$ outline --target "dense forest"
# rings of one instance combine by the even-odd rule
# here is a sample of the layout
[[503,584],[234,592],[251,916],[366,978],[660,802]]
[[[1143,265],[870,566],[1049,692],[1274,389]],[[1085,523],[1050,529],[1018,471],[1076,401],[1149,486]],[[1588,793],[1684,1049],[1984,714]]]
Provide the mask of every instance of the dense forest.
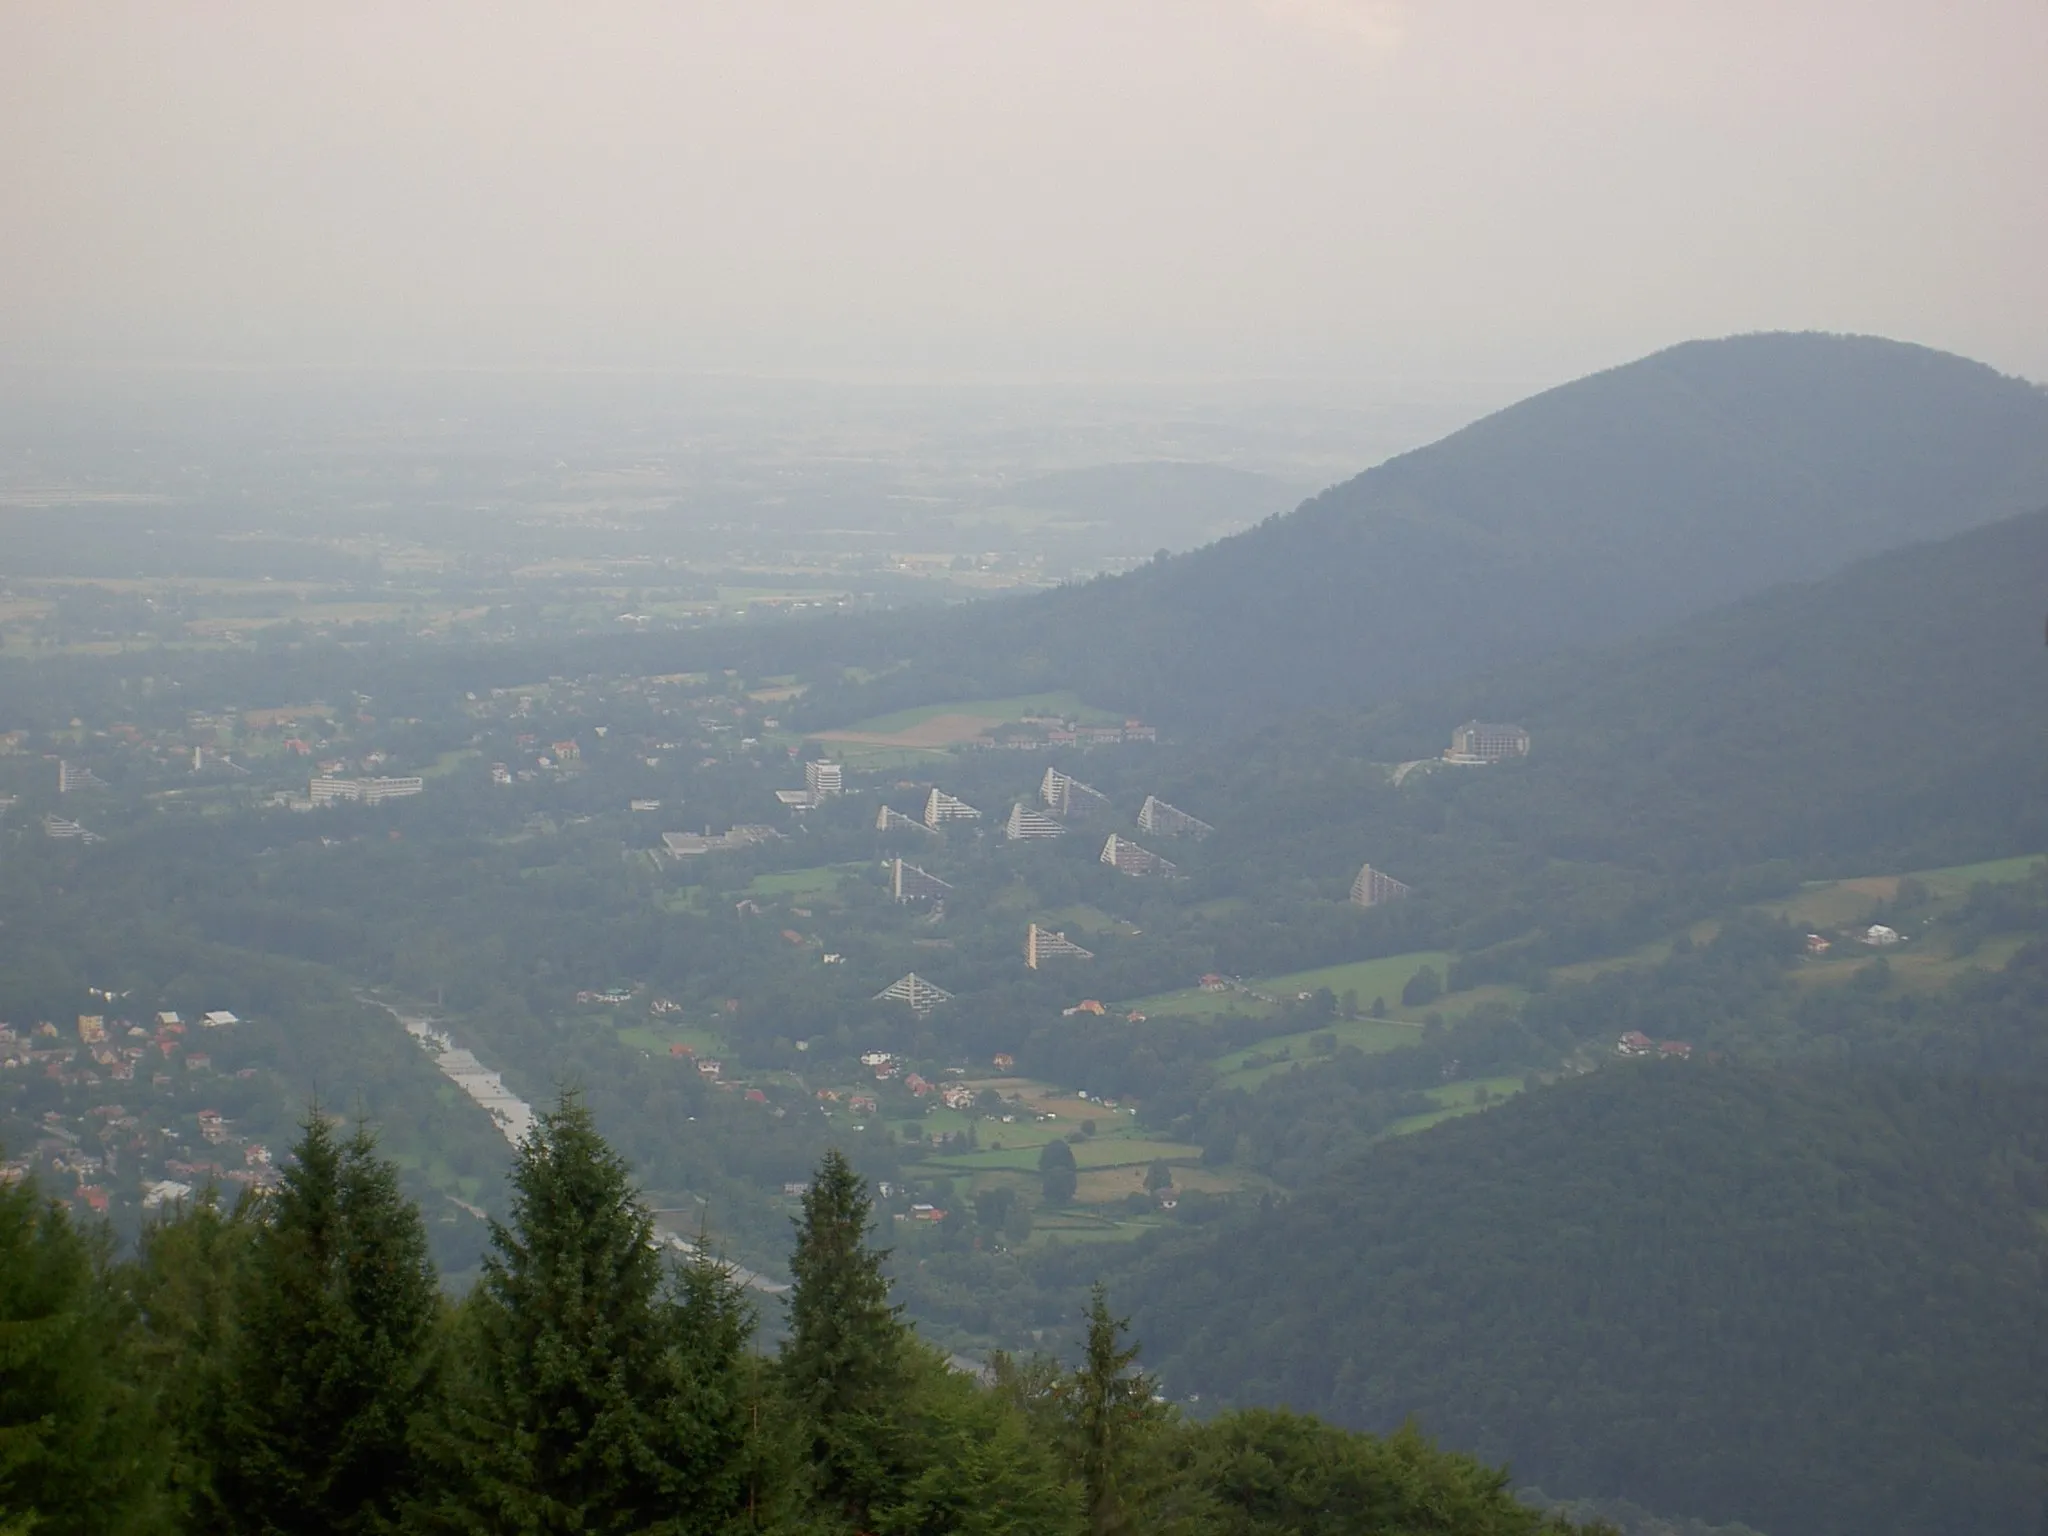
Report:
[[1413,1413],[1428,1430],[1514,1461],[1517,1475],[1546,1486],[1628,1489],[1646,1504],[1774,1530],[1819,1533],[2032,1532],[2043,1508],[2039,1431],[2048,1418],[2048,1335],[2041,1300],[2048,1277],[2048,1102],[2039,1077],[2025,1085],[1834,1066],[1770,1071],[1729,1061],[1622,1064],[1422,1135],[1386,1143],[1275,1208],[1189,1244],[1163,1244],[1119,1281],[1173,1389],[1235,1404],[1286,1402],[1358,1427],[1391,1428]]
[[[1641,640],[1528,665],[1365,713],[1312,715],[1255,737],[1197,746],[1156,776],[1175,803],[1233,807],[1211,854],[1243,881],[1314,878],[1337,897],[1365,858],[1417,885],[1421,906],[1372,921],[1401,924],[1416,948],[1458,947],[1495,976],[1626,947],[1735,897],[1785,890],[1798,879],[1955,864],[2048,845],[2048,789],[2036,767],[2048,756],[2048,673],[2040,648],[2040,571],[2048,568],[2048,512],[2035,512],[1941,542],[1874,557],[1815,584],[1782,588]],[[1435,756],[1452,722],[1473,717],[1521,722],[1537,743],[1528,760],[1478,772],[1439,769],[1391,787],[1377,765]]]
[[1371,1533],[1375,1536],[1533,1536],[1584,1529],[1515,1501],[1503,1473],[1402,1429],[1384,1438],[1343,1431],[1298,1414],[1255,1410],[1194,1422],[1162,1405],[1099,1287],[1083,1317],[1077,1365],[999,1356],[979,1381],[953,1369],[901,1320],[871,1241],[868,1193],[837,1153],[824,1158],[798,1217],[787,1306],[771,1350],[742,1288],[713,1258],[668,1258],[624,1162],[597,1134],[587,1107],[563,1098],[519,1148],[512,1205],[478,1285],[452,1306],[440,1295],[420,1220],[364,1126],[347,1135],[316,1108],[278,1191],[227,1207],[207,1196],[150,1226],[133,1256],[119,1259],[27,1181],[0,1188],[0,1521],[8,1535],[179,1532],[992,1533]]

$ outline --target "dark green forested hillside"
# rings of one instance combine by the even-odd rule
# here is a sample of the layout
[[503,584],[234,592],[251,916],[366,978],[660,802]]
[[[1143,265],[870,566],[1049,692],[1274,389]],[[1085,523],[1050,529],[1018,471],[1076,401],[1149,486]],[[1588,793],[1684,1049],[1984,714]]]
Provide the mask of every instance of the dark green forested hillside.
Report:
[[1542,748],[1523,773],[1486,779],[1486,794],[1511,816],[1522,794],[1537,796],[1547,820],[1562,810],[1553,789],[1567,782],[1579,808],[1568,827],[1552,820],[1547,834],[1589,847],[1646,842],[1661,855],[1699,864],[1828,857],[1838,866],[1909,867],[1945,862],[1949,850],[2048,845],[2048,654],[2042,650],[2042,614],[2048,610],[2048,512],[2034,512],[1943,541],[1878,555],[1819,583],[1783,587],[1624,646],[1550,660],[1387,712],[1365,726],[1353,747],[1397,758],[1436,750],[1445,716],[1518,719],[1540,734]]
[[[1338,896],[1366,858],[1417,887],[1399,922],[1419,936],[1475,952],[1503,943],[1472,975],[1510,976],[1527,963],[1573,959],[1638,942],[1676,920],[1670,893],[1696,887],[1717,899],[1809,878],[1950,865],[2048,846],[2048,660],[2040,635],[2048,557],[2048,512],[2035,512],[1943,541],[1876,556],[1818,583],[1783,587],[1647,638],[1531,664],[1369,713],[1310,717],[1253,739],[1214,742],[1153,776],[1175,804],[1230,807],[1214,855],[1247,882],[1278,871]],[[1452,725],[1471,716],[1517,721],[1533,733],[1529,759],[1480,769],[1426,766],[1394,788],[1382,765],[1440,753]]]
[[901,631],[903,670],[855,689],[820,687],[809,706],[813,721],[931,700],[1059,686],[1178,722],[1256,717],[1310,704],[1375,702],[1422,683],[1604,637],[1640,631],[1782,581],[1815,578],[1862,554],[1963,529],[2048,502],[2048,395],[1957,357],[1872,338],[1804,334],[1689,343],[1538,396],[1324,492],[1294,513],[1189,555],[1021,603],[979,606]]
[[1283,1402],[1360,1426],[1393,1426],[1413,1413],[1426,1428],[1512,1462],[1519,1477],[1558,1492],[1616,1492],[1654,1507],[1799,1533],[2032,1533],[2047,1492],[2039,1462],[2048,1398],[2048,1102],[2039,1087],[1894,1076],[1856,1068],[1768,1072],[1723,1061],[1615,1066],[1474,1118],[1388,1144],[1277,1209],[1144,1260],[1131,1280],[1139,1325],[1172,1388],[1234,1403]]

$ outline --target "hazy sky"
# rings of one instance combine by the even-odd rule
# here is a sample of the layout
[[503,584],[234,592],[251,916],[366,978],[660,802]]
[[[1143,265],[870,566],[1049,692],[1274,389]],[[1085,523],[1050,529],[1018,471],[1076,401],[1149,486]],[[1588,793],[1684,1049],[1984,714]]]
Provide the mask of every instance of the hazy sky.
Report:
[[607,365],[936,376],[1560,378],[1696,335],[1776,327],[1875,330],[2048,378],[2048,2],[2036,0],[586,0],[579,4],[0,0],[0,360]]

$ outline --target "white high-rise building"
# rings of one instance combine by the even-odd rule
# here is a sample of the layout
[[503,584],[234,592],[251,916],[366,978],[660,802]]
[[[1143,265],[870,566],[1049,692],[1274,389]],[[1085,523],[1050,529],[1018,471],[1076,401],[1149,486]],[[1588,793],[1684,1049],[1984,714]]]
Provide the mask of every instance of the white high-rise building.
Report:
[[309,798],[315,806],[347,801],[375,804],[385,800],[413,796],[423,792],[424,784],[421,777],[369,777],[348,779],[324,775],[310,779]]
[[945,823],[956,821],[973,821],[981,819],[982,813],[965,802],[934,787],[927,800],[924,817],[925,825],[935,830]]
[[1177,873],[1177,866],[1131,841],[1113,834],[1106,840],[1099,861],[1131,876],[1170,876]]
[[1199,840],[1212,834],[1215,829],[1210,824],[1184,812],[1153,795],[1148,795],[1139,813],[1138,827],[1149,834],[1157,836],[1188,836]]
[[917,866],[898,858],[892,861],[891,888],[893,898],[899,903],[941,899],[954,889],[951,885]]
[[1353,904],[1367,908],[1404,898],[1410,894],[1411,887],[1376,869],[1368,863],[1363,865],[1352,885],[1350,899]]
[[1471,720],[1454,730],[1450,749],[1444,755],[1445,761],[1461,764],[1475,764],[1499,762],[1512,757],[1527,756],[1530,750],[1530,734],[1519,725]]
[[806,786],[814,798],[819,800],[844,794],[842,764],[823,760],[807,762],[805,766]]
[[1028,926],[1026,949],[1027,966],[1036,970],[1045,959],[1068,958],[1085,959],[1094,957],[1093,953],[1069,940],[1063,932],[1044,929],[1034,923]]
[[1041,782],[1040,797],[1051,814],[1062,819],[1083,819],[1107,813],[1113,808],[1109,797],[1049,765]]
[[106,788],[106,784],[89,769],[73,765],[61,757],[58,761],[58,791],[61,796],[89,787]]
[[1020,803],[1014,806],[1005,827],[1005,835],[1010,840],[1023,840],[1052,838],[1064,835],[1067,829],[1061,822],[1046,814]]
[[952,994],[912,972],[875,994],[874,1000],[906,1003],[913,1012],[921,1016],[930,1012],[939,1005],[952,999]]
[[879,832],[910,830],[929,832],[933,830],[920,821],[903,814],[884,804],[878,810],[874,828]]

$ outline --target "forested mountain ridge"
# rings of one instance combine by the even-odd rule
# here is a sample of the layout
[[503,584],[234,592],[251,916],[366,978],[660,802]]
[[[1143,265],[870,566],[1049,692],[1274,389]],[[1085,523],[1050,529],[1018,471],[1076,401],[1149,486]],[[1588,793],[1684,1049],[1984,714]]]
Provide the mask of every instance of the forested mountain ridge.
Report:
[[2048,502],[2048,393],[1975,363],[1920,347],[1865,337],[1778,333],[1690,343],[1548,391],[1321,493],[1296,511],[1182,557],[1011,604],[978,604],[904,627],[897,672],[854,689],[821,682],[806,713],[814,723],[879,708],[1052,686],[1077,688],[1093,700],[1182,723],[1253,719],[1312,704],[1370,704],[1437,680],[1659,625],[1780,582],[1814,578],[1864,554],[1973,527]]
[[[1780,587],[1653,635],[1516,666],[1371,711],[1312,714],[1254,737],[1211,742],[1153,776],[1172,803],[1233,807],[1216,845],[1239,868],[1284,870],[1338,898],[1366,858],[1417,888],[1400,922],[1416,923],[1423,908],[1455,910],[1457,927],[1427,937],[1468,949],[1540,917],[1552,930],[1603,905],[1594,887],[1608,888],[1617,914],[1654,920],[1648,888],[1724,880],[1776,882],[1948,866],[2048,847],[2048,658],[2041,649],[2042,571],[2048,571],[2048,512],[2035,512],[1933,543],[1873,556],[1818,582]],[[1430,765],[1460,719],[1515,720],[1533,733],[1528,759],[1481,769]],[[1551,958],[1575,959],[1650,936],[1616,928]],[[1420,759],[1424,765],[1393,786],[1385,765]]]
[[2043,1506],[2037,1429],[2048,1417],[2048,1335],[2041,1299],[2048,1274],[2048,1143],[2039,1085],[1950,1082],[1839,1067],[1792,1073],[1700,1061],[1618,1066],[1389,1144],[1270,1212],[1154,1253],[1123,1284],[1170,1389],[1239,1404],[1282,1401],[1359,1426],[1420,1423],[1513,1464],[1518,1477],[1554,1488],[1619,1490],[1658,1507],[1819,1536],[1889,1532],[2032,1533]]

